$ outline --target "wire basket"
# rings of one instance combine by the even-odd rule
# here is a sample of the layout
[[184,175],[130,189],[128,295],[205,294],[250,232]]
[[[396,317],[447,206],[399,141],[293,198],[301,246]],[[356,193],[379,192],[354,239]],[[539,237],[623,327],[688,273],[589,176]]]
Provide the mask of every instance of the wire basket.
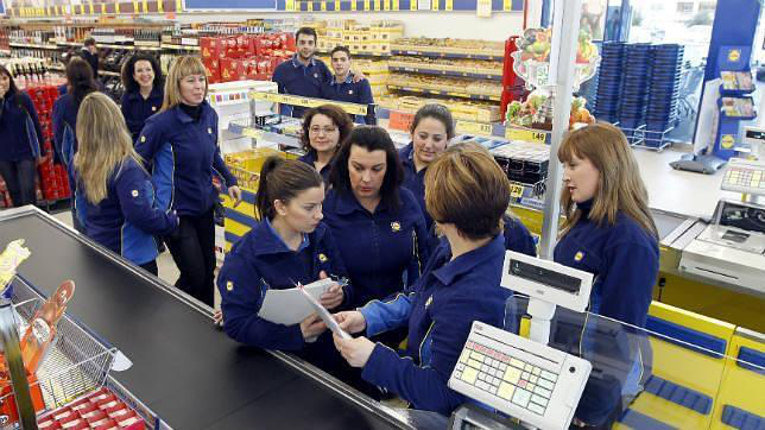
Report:
[[[44,410],[52,410],[63,406],[69,402],[104,385],[116,353],[116,349],[106,345],[71,319],[68,315],[64,315],[59,321],[56,327],[56,335],[43,360],[36,374],[36,380],[30,375],[30,389],[40,394],[44,405]],[[21,338],[38,309],[46,300],[25,282],[14,281],[12,299],[15,315],[18,325],[19,338]],[[14,405],[13,391],[0,397],[0,405]],[[10,418],[6,416],[4,421],[0,416],[0,424],[6,424]]]

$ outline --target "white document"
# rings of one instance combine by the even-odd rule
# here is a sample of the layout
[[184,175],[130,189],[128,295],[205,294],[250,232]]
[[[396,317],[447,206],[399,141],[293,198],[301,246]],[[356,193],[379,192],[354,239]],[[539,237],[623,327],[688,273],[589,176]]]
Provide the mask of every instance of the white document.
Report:
[[304,289],[302,291],[307,301],[309,302],[313,309],[320,317],[331,331],[344,339],[351,339],[352,337],[342,329],[334,318],[327,309],[322,306],[309,292]]
[[[292,289],[279,290],[271,289],[267,290],[265,297],[259,312],[258,316],[268,321],[279,324],[288,325],[298,324],[310,315],[316,311],[306,298],[303,292],[298,288],[290,288]],[[305,293],[316,300],[336,282],[331,279],[323,279],[304,286]]]

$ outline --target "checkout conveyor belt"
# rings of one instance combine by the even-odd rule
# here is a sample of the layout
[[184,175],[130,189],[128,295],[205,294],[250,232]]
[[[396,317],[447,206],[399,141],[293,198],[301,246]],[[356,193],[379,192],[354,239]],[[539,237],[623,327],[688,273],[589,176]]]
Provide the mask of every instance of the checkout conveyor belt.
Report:
[[77,287],[76,295],[68,308],[68,313],[119,349],[134,363],[131,369],[112,375],[174,429],[300,429],[383,429],[412,427],[377,407],[375,403],[341,384],[322,383],[320,373],[299,362],[255,348],[241,346],[213,327],[209,310],[186,301],[154,278],[144,275],[37,209],[25,208],[0,212],[0,245],[23,237],[32,254],[19,271],[25,278],[48,295],[65,279],[73,279]]

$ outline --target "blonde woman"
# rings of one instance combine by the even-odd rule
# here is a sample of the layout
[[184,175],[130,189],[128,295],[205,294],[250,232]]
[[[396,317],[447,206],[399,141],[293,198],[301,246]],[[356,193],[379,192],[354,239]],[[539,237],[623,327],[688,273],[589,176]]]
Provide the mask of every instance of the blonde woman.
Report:
[[[652,288],[657,279],[659,266],[658,234],[648,206],[648,195],[639,173],[637,163],[624,135],[618,128],[608,124],[594,124],[572,132],[564,139],[557,154],[564,167],[562,203],[562,211],[566,218],[560,240],[554,252],[554,261],[592,273],[596,276],[591,295],[589,311],[639,327],[644,327],[652,297]],[[610,428],[610,422],[618,415],[621,397],[627,399],[637,394],[641,380],[645,379],[644,364],[645,356],[642,345],[629,359],[634,361],[634,366],[619,387],[589,384],[575,415],[577,425]]]
[[207,101],[207,85],[204,67],[199,59],[194,57],[180,57],[173,63],[166,80],[163,104],[160,112],[148,119],[136,143],[136,151],[145,161],[153,166],[152,177],[160,207],[165,210],[176,210],[180,219],[179,231],[172,237],[164,239],[180,272],[176,287],[208,305],[213,306],[214,270],[216,263],[214,247],[214,207],[218,200],[218,191],[213,184],[213,174],[220,178],[230,197],[239,202],[242,195],[236,181],[222,160],[218,140],[218,116]]
[[78,112],[76,133],[79,139],[79,150],[74,156],[74,166],[77,185],[76,189],[77,215],[87,235],[100,244],[140,266],[156,276],[157,272],[156,258],[158,249],[153,235],[169,235],[177,228],[178,219],[174,212],[167,213],[154,207],[154,192],[148,172],[144,168],[140,158],[135,151],[119,107],[107,96],[101,93],[92,93],[83,99]]

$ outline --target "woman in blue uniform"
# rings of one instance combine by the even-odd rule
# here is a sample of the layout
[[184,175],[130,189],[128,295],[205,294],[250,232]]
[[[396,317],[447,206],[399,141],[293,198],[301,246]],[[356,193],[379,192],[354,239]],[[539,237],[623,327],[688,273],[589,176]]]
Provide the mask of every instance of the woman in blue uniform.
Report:
[[146,119],[160,111],[164,98],[162,74],[156,58],[152,56],[143,54],[132,55],[124,64],[121,73],[121,78],[125,91],[121,100],[121,109],[131,136],[134,142],[138,137],[145,124]]
[[[559,148],[558,157],[564,167],[564,189],[562,195],[562,213],[566,216],[560,240],[554,251],[554,261],[595,274],[589,311],[638,327],[645,327],[648,309],[652,299],[652,289],[657,279],[659,264],[658,234],[648,206],[648,195],[639,173],[637,163],[624,135],[617,127],[602,123],[585,127],[569,134]],[[578,424],[600,426],[614,415],[613,410],[622,406],[608,400],[609,396],[600,390],[586,390],[576,414]],[[639,347],[637,356],[633,357],[635,364],[630,376],[622,387],[622,396],[636,395],[639,376],[643,373],[641,351]]]
[[[257,209],[262,218],[228,253],[217,281],[222,300],[221,307],[225,323],[224,328],[228,335],[239,342],[263,348],[299,352],[312,361],[326,363],[336,355],[329,336],[322,336],[315,345],[312,341],[326,330],[324,324],[314,315],[293,326],[280,325],[261,319],[258,314],[267,289],[291,289],[298,283],[305,285],[325,277],[340,278],[346,276],[345,269],[328,228],[322,222],[322,204],[325,195],[323,181],[317,172],[305,164],[296,160],[284,160],[278,157],[271,157],[263,164],[257,195]],[[319,299],[327,309],[337,309],[351,298],[351,288],[335,284]]]
[[18,90],[10,73],[4,66],[0,65],[0,133],[3,137],[0,141],[0,175],[4,180],[15,207],[36,203],[35,189],[36,167],[37,159],[41,156],[40,145],[42,134],[38,116],[31,99],[28,95]]
[[[410,129],[412,142],[398,152],[404,171],[404,179],[402,185],[414,194],[423,212],[428,230],[431,234],[430,244],[431,250],[438,245],[438,239],[433,228],[433,221],[425,207],[425,193],[424,178],[428,167],[446,148],[449,142],[455,135],[455,127],[453,118],[448,108],[440,104],[428,104],[417,110]],[[536,256],[536,246],[533,238],[524,225],[509,212],[504,218],[504,232],[506,248],[515,251]]]
[[180,272],[180,276],[175,286],[209,306],[213,305],[215,257],[214,207],[218,200],[218,191],[213,184],[213,174],[219,176],[230,197],[238,203],[242,196],[235,179],[223,161],[218,144],[218,116],[207,101],[207,86],[204,67],[199,59],[194,57],[178,57],[170,70],[167,79],[163,104],[160,112],[147,120],[136,145],[136,151],[145,161],[153,166],[152,179],[156,190],[159,207],[165,210],[175,210],[181,219],[178,231],[171,237],[167,237],[165,241]]
[[[501,233],[502,217],[510,201],[510,185],[506,176],[486,150],[474,144],[459,144],[449,149],[430,166],[426,175],[426,203],[429,212],[447,239],[441,243],[428,263],[422,276],[409,292],[401,294],[387,302],[373,301],[357,311],[341,312],[335,315],[342,328],[351,333],[363,332],[365,336],[347,340],[334,336],[335,346],[352,367],[362,367],[362,377],[365,381],[390,391],[409,402],[414,408],[433,411],[446,415],[465,401],[464,397],[448,388],[447,383],[470,331],[473,320],[501,327],[506,301],[512,292],[500,286],[505,255],[504,239]],[[408,326],[408,346],[403,356],[379,343],[373,343],[366,337],[395,328]]]
[[336,156],[330,176],[331,188],[324,203],[325,222],[332,232],[349,273],[355,294],[352,305],[357,306],[373,299],[382,299],[393,293],[399,292],[416,280],[425,264],[429,253],[425,242],[426,234],[425,223],[414,196],[407,190],[400,187],[401,169],[396,150],[387,132],[382,127],[362,126],[355,128]]
[[[77,151],[78,145],[76,134],[77,115],[81,103],[85,96],[99,89],[94,77],[92,69],[88,63],[79,57],[75,57],[70,60],[66,67],[67,84],[67,92],[56,100],[53,107],[52,120],[54,139],[54,156],[57,161],[63,163],[67,168],[70,189],[74,190],[75,186],[74,175],[72,165],[73,158]],[[85,233],[76,214],[76,204],[73,193],[71,197],[71,206],[73,225],[76,230]]]
[[157,245],[153,235],[169,235],[178,227],[178,219],[175,213],[161,210],[154,206],[154,192],[149,176],[135,150],[119,108],[109,97],[101,93],[93,93],[84,98],[80,107],[76,132],[79,137],[79,149],[74,158],[74,165],[77,182],[76,197],[78,204],[78,215],[87,235],[100,244],[138,265],[156,276],[158,272],[156,261]]
[[347,114],[341,109],[335,105],[328,104],[309,109],[304,116],[301,140],[305,154],[298,159],[315,168],[320,174],[324,180],[325,184],[328,182],[332,159],[340,146],[349,136],[353,128],[353,124]]

